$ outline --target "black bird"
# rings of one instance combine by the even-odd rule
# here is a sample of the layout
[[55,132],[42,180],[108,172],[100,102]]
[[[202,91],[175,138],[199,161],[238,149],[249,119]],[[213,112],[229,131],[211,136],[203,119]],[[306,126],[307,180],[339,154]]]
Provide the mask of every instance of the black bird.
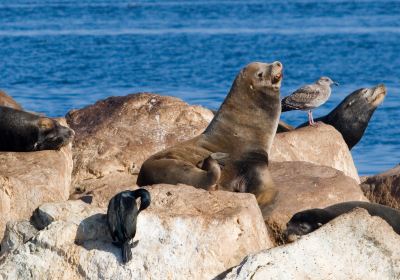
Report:
[[[134,237],[136,233],[137,216],[140,212],[148,207],[151,201],[150,194],[147,190],[143,188],[132,191],[124,191],[119,193],[112,198],[109,203],[107,213],[107,220],[109,229],[115,245],[122,249],[122,258],[124,264],[132,259],[131,245],[131,241]],[[136,203],[136,202],[137,197],[141,199],[139,210]]]

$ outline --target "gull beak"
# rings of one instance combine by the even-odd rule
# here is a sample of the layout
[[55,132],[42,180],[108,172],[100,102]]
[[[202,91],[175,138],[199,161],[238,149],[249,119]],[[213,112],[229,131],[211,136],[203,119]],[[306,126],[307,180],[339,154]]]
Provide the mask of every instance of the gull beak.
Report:
[[334,81],[333,83],[334,84],[332,85],[339,86],[339,83]]

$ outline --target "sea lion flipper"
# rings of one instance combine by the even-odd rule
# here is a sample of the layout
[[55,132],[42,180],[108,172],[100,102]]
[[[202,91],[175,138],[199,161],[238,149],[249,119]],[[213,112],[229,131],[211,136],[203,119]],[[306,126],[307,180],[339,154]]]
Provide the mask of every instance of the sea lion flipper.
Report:
[[228,153],[219,152],[215,152],[215,153],[210,154],[210,157],[216,161],[217,161],[220,166],[225,166],[227,161],[230,159],[230,154]]
[[217,162],[213,158],[209,156],[202,162],[200,167],[181,160],[173,159],[156,159],[148,161],[143,164],[137,180],[137,186],[143,186],[162,183],[169,184],[184,184],[209,190],[208,189],[216,184],[220,177],[221,170]]

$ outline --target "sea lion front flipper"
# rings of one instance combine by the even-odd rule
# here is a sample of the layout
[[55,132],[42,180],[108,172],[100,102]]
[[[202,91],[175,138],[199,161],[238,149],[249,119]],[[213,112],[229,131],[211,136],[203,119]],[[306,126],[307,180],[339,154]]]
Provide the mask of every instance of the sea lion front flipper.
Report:
[[137,186],[144,186],[163,183],[166,184],[184,184],[193,186],[199,188],[208,189],[217,183],[220,177],[221,170],[217,162],[209,156],[208,158],[203,161],[201,168],[183,160],[175,159],[153,159],[147,160],[142,166],[137,181]]
[[230,159],[230,154],[228,153],[218,152],[217,152],[210,154],[210,156],[213,159],[217,161],[220,166],[225,166],[228,159]]

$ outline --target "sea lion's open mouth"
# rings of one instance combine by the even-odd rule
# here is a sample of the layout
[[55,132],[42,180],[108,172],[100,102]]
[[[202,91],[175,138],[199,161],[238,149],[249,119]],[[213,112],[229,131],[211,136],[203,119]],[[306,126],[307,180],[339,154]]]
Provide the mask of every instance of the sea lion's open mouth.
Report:
[[271,83],[272,81],[272,84],[276,84],[277,83],[281,80],[283,76],[282,72],[279,73],[273,76]]

